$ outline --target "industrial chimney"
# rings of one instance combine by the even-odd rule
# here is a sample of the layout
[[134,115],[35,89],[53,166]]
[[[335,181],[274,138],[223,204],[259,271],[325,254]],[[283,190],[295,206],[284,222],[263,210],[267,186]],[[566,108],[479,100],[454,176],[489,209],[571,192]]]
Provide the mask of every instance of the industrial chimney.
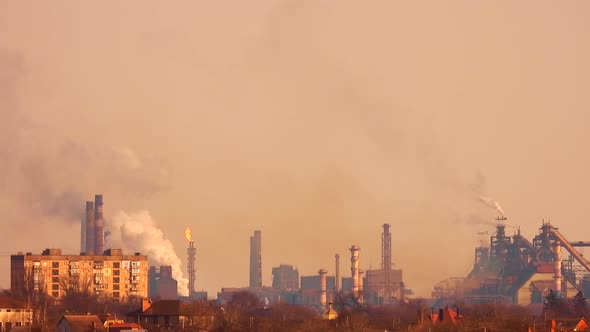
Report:
[[364,271],[359,269],[359,295],[358,299],[360,303],[363,303],[364,297]]
[[554,277],[555,281],[555,290],[556,294],[560,294],[562,289],[562,284],[561,263],[562,263],[561,256],[561,242],[559,241],[555,241],[554,253],[555,253]]
[[340,290],[340,273],[339,264],[340,256],[339,254],[335,254],[335,291],[337,294]]
[[94,240],[95,242],[94,251],[94,255],[102,255],[104,251],[104,230],[103,207],[103,199],[102,195],[95,195],[95,202],[94,206],[95,210],[94,212],[95,234]]
[[251,288],[258,288],[262,287],[262,282],[261,243],[261,230],[256,230],[253,236],[250,237],[250,282],[249,284]]
[[84,230],[86,238],[85,242],[85,246],[82,250],[88,255],[93,255],[95,247],[95,233],[94,210],[94,202],[90,201],[86,201],[86,225]]
[[320,304],[325,308],[326,308],[327,302],[327,270],[321,268],[318,272],[320,277]]
[[353,296],[358,299],[359,295],[359,261],[360,247],[357,245],[352,245],[350,249],[351,255],[351,265],[352,285],[353,283],[352,288]]

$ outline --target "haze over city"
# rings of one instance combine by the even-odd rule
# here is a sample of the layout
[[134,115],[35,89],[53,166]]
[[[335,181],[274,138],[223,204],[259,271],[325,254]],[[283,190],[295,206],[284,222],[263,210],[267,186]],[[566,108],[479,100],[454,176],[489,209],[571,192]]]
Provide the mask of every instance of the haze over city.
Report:
[[[0,2],[0,198],[2,246],[0,287],[9,288],[9,254],[55,248],[74,254],[80,251],[80,224],[85,200],[100,192],[105,198],[105,227],[111,232],[106,245],[127,245],[129,251],[142,251],[154,259],[168,260],[174,252],[186,279],[186,226],[191,228],[197,252],[196,287],[213,294],[223,287],[248,285],[249,237],[254,230],[262,230],[263,285],[271,284],[271,267],[291,263],[305,276],[324,268],[332,274],[334,253],[346,258],[351,243],[361,246],[361,268],[379,267],[381,260],[381,224],[391,223],[393,267],[403,269],[405,285],[419,295],[428,296],[435,282],[453,276],[465,276],[473,266],[473,248],[481,239],[477,232],[493,232],[494,218],[502,213],[528,237],[536,233],[542,219],[554,221],[568,238],[590,238],[584,223],[586,201],[590,194],[590,155],[583,150],[590,137],[587,125],[590,118],[590,44],[578,37],[590,35],[589,1],[558,3],[546,1],[500,2],[337,2],[259,0],[252,2],[93,2],[62,1],[32,4],[20,1]],[[121,237],[136,232],[137,247]]]

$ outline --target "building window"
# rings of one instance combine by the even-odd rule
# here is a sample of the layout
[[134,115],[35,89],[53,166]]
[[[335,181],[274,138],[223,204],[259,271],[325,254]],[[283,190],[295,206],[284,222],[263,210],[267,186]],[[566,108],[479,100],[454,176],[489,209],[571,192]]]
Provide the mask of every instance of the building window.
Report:
[[113,292],[113,297],[119,297],[120,295],[120,293],[118,292]]
[[59,270],[52,270],[52,275],[59,275]]
[[52,262],[52,268],[59,268],[59,262]]
[[113,264],[113,268],[120,268],[120,262],[114,262]]
[[120,270],[113,270],[113,275],[115,276],[119,276],[120,274]]
[[59,277],[52,277],[52,283],[59,283]]
[[59,292],[57,291],[53,291],[52,294],[53,297],[59,297]]
[[120,285],[116,284],[114,285],[113,286],[113,290],[119,290],[120,289]]
[[118,277],[113,277],[113,283],[119,283],[120,282],[120,278]]
[[53,284],[52,286],[52,290],[59,290],[59,285],[57,284]]

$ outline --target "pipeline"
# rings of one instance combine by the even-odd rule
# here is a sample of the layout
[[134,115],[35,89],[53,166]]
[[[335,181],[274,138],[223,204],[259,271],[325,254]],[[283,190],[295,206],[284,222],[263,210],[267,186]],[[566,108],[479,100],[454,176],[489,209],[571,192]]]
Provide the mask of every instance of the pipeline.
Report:
[[561,243],[561,245],[589,272],[590,272],[590,264],[563,236],[559,233],[557,229],[551,226],[549,226],[549,230],[551,234],[557,238]]

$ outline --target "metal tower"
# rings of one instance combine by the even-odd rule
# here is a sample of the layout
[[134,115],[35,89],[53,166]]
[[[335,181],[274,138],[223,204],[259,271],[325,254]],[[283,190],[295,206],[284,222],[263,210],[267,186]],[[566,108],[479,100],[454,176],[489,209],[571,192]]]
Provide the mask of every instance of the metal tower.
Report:
[[392,266],[391,257],[391,242],[390,225],[386,223],[387,224],[383,224],[382,243],[382,269],[384,272],[385,292],[383,300],[386,304],[390,302],[392,295],[392,290],[390,276],[391,264]]

